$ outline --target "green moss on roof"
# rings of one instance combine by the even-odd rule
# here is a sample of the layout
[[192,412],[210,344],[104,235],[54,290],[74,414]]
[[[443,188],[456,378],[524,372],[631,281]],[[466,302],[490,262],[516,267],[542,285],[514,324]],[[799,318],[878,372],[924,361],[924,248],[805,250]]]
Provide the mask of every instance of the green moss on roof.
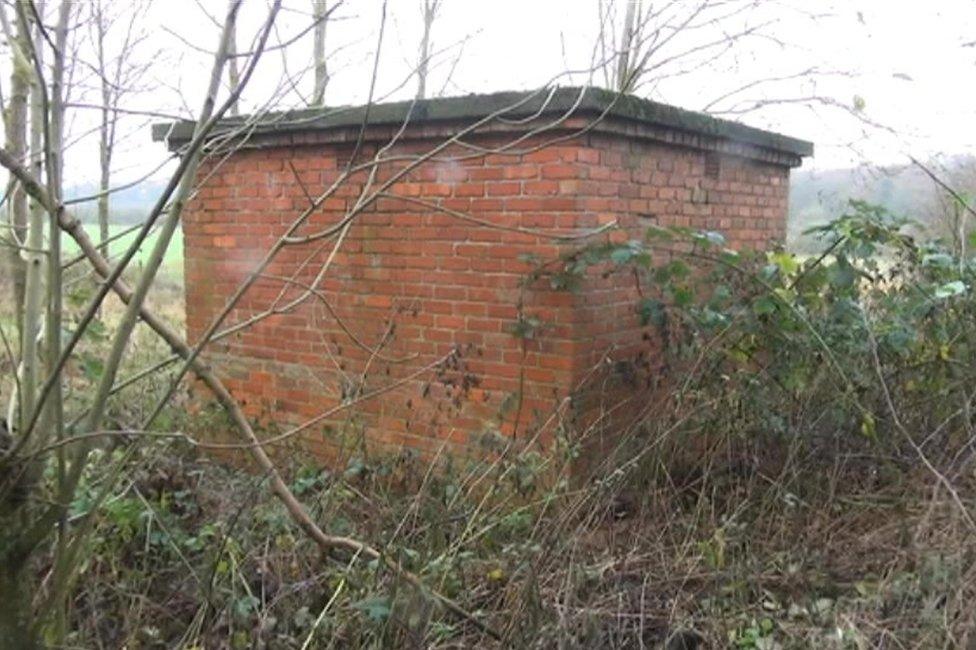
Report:
[[[760,147],[801,157],[813,155],[813,145],[809,142],[641,98],[596,88],[559,88],[529,92],[508,92],[382,103],[366,106],[328,107],[272,113],[262,116],[250,130],[255,134],[275,134],[359,127],[367,119],[370,126],[399,125],[409,118],[412,124],[444,122],[473,122],[503,110],[506,120],[537,116],[550,118],[570,112],[575,117],[607,117],[678,130]],[[153,125],[152,134],[155,141],[167,141],[171,147],[177,147],[191,138],[194,126],[192,120]],[[216,132],[229,130],[244,123],[250,118],[243,116],[223,120]]]

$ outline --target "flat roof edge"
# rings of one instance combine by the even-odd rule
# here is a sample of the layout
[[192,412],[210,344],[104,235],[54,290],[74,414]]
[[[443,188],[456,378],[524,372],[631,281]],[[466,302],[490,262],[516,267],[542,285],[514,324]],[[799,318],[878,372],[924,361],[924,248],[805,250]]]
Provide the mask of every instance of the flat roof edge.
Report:
[[[401,125],[408,120],[415,125],[438,122],[478,121],[497,114],[497,119],[509,121],[564,115],[568,117],[602,116],[669,128],[763,148],[801,158],[813,155],[814,146],[810,142],[701,113],[593,87],[584,88],[562,87],[526,92],[507,92],[382,103],[364,106],[328,107],[268,113],[255,120],[249,116],[226,118],[218,124],[213,133],[214,137],[245,126],[248,133],[267,135],[358,127],[368,119],[367,126]],[[185,120],[152,125],[152,140],[166,142],[172,150],[191,140],[195,125],[194,121]]]

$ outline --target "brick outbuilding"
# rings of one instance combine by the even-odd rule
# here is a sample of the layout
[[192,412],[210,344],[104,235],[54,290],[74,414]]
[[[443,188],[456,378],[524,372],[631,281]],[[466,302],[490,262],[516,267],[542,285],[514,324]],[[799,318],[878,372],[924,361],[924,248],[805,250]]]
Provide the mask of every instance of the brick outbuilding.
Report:
[[[231,330],[206,347],[205,356],[252,415],[283,431],[304,423],[302,442],[326,458],[340,445],[407,446],[421,450],[467,451],[484,441],[512,435],[546,443],[578,415],[579,405],[565,399],[588,381],[604,355],[631,354],[646,342],[637,314],[633,282],[622,276],[591,277],[573,292],[525,280],[537,263],[559,258],[594,240],[640,238],[650,223],[722,231],[732,247],[753,248],[784,239],[790,170],[813,152],[810,143],[676,108],[599,90],[565,88],[533,93],[507,93],[280,113],[223,122],[198,177],[199,189],[184,215],[187,335],[194,344],[280,238],[290,237],[230,312],[220,331]],[[190,139],[192,123],[157,126],[153,135],[176,151]]]

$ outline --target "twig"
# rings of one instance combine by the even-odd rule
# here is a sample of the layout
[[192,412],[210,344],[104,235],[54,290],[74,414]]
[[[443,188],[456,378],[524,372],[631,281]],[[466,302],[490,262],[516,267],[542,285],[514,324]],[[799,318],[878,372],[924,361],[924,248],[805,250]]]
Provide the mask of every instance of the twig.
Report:
[[947,491],[960,510],[962,517],[973,532],[976,532],[976,524],[955,488],[948,479],[932,464],[901,421],[883,373],[877,347],[877,342],[874,336],[867,314],[862,306],[860,310],[870,345],[875,371],[878,378],[889,414],[895,427],[902,435],[928,470]]
[[968,212],[976,218],[976,210],[970,205],[968,201],[955,190],[940,178],[925,165],[912,156],[908,156],[912,163],[917,166],[938,185],[947,192]]

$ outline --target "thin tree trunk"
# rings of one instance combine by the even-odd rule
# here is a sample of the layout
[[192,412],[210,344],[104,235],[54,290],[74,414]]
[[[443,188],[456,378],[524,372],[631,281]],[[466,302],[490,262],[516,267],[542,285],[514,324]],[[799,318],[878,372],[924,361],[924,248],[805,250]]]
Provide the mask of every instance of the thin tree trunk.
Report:
[[[5,562],[0,562],[0,650],[30,650],[38,646],[31,633],[30,598],[26,589],[27,581],[23,565]],[[4,516],[3,521],[8,521]]]
[[[237,56],[237,52],[236,25],[232,25],[227,46],[228,66],[228,76],[231,93],[240,85],[240,77]],[[229,113],[233,116],[239,115],[239,102],[235,100],[229,108]]]
[[426,96],[426,87],[429,68],[430,46],[431,44],[430,39],[432,28],[436,15],[439,0],[424,0],[423,11],[424,30],[421,43],[420,54],[417,67],[418,85],[416,97],[423,100]]
[[101,106],[99,132],[99,162],[100,166],[99,195],[97,203],[97,210],[99,237],[101,242],[100,251],[103,257],[109,258],[108,244],[106,242],[110,236],[110,198],[108,192],[110,185],[111,150],[110,135],[110,111],[112,104],[112,89],[109,83],[105,59],[104,43],[106,35],[106,25],[101,2],[97,2],[94,7],[97,36],[96,48],[98,69],[100,76]]
[[[24,186],[49,214],[55,215],[62,228],[75,237],[83,251],[106,280],[105,289],[115,289],[127,304],[126,312],[114,337],[110,354],[83,430],[97,430],[109,391],[113,385],[121,354],[130,338],[135,317],[141,317],[157,331],[186,359],[188,367],[199,372],[206,383],[214,389],[219,401],[225,405],[244,435],[256,458],[270,478],[273,489],[305,532],[324,549],[345,548],[367,558],[384,562],[389,568],[418,588],[422,587],[419,579],[376,550],[350,538],[330,536],[323,532],[307,514],[283,481],[236,402],[204,364],[195,358],[194,351],[163,323],[155,319],[145,308],[145,299],[186,200],[193,186],[195,171],[202,155],[200,147],[191,145],[183,162],[178,189],[146,268],[133,291],[123,291],[124,284],[119,278],[121,266],[114,272],[87,239],[77,221],[69,218],[53,196],[14,160],[1,151],[2,164],[12,170],[17,169]],[[46,511],[55,515],[45,515],[31,528],[41,532],[28,531],[21,543],[25,555],[45,539],[44,534],[66,506],[79,478],[87,456],[86,443],[80,440],[71,450],[76,462],[70,466],[70,475]],[[221,79],[221,54],[226,53],[226,42],[222,42],[211,79],[211,89],[197,122],[197,145],[210,125],[208,119],[213,112],[215,95]],[[471,620],[483,630],[488,629],[452,601],[435,594],[447,608],[457,616]],[[254,62],[259,57],[280,5],[275,2],[269,15],[267,26],[254,56]],[[48,186],[59,179],[59,163],[51,164],[53,156],[48,155]],[[72,540],[71,558],[76,559],[87,549],[83,538]],[[232,0],[226,24],[234,22],[240,0]],[[253,71],[253,65],[248,65],[243,76],[244,85]],[[16,581],[9,581],[0,587],[23,584]],[[60,128],[55,124],[51,128],[56,134]],[[60,578],[52,584],[65,584]],[[70,558],[67,567],[75,566]],[[20,603],[28,601],[17,596]]]
[[[15,556],[17,537],[24,525],[22,496],[16,486],[4,486],[4,498],[0,500],[0,650],[38,647],[30,635],[30,591],[22,560]],[[4,116],[6,147],[18,161],[24,161],[27,151],[27,108],[30,84],[34,74],[27,53],[30,47],[30,30],[23,22],[16,20],[16,35],[0,6],[0,20],[11,49],[12,61],[10,102]],[[27,262],[18,250],[12,248],[9,260],[13,282],[15,312],[22,351],[24,339],[24,303],[27,280]],[[16,182],[10,200],[11,235],[18,243],[26,245],[28,232],[27,217],[27,194],[22,183]],[[19,426],[28,411],[22,406],[25,395],[22,391],[11,404],[19,404],[20,410],[12,414],[10,426]],[[23,380],[23,367],[17,370]]]
[[[59,442],[64,437],[64,416],[62,382],[59,376],[58,364],[61,351],[62,311],[62,284],[60,215],[62,194],[64,109],[63,100],[68,24],[71,14],[72,0],[62,0],[55,35],[55,54],[49,103],[49,125],[48,140],[45,144],[45,164],[47,169],[49,194],[54,198],[56,209],[48,211],[49,256],[47,278],[48,306],[45,336],[45,367],[47,376],[58,376],[46,405],[45,414],[47,435]],[[62,597],[56,603],[56,612],[52,640],[60,646],[67,631],[68,594],[58,594]],[[61,565],[69,561],[67,550],[67,513],[62,513],[58,526],[55,562]],[[56,474],[59,493],[65,489],[66,471],[66,460],[63,446],[59,447],[56,456]]]
[[[0,507],[0,571],[0,648],[30,649],[39,647],[31,604],[32,578],[29,564],[19,555],[18,538],[27,523],[29,486],[40,467],[36,463],[9,492]],[[24,290],[21,336],[20,423],[23,428],[34,409],[40,360],[38,342],[44,306],[44,275],[45,268],[44,241],[45,207],[36,199],[30,203],[24,255]],[[21,77],[26,85],[30,79],[33,86],[30,95],[30,153],[32,170],[38,178],[43,158],[41,153],[44,112],[41,90],[35,71],[41,66],[40,51],[42,37],[39,26],[34,26],[34,55],[38,60],[32,63],[28,54],[31,26],[19,5],[17,17],[19,52],[15,54],[15,75]],[[37,12],[43,16],[43,7],[38,3]],[[21,156],[25,153],[21,136]],[[19,127],[24,127],[23,115]]]
[[325,50],[326,28],[327,23],[326,16],[326,0],[313,0],[313,19],[315,23],[313,34],[314,87],[311,102],[311,106],[323,106],[326,89],[329,79]]
[[616,90],[623,93],[629,91],[632,83],[632,73],[630,61],[634,44],[637,0],[627,0],[627,7],[622,32],[616,82]]
[[[29,221],[25,255],[26,263],[25,293],[23,317],[21,356],[22,369],[21,388],[21,431],[27,430],[28,420],[34,411],[39,372],[38,342],[44,306],[44,289],[43,285],[44,265],[44,208],[37,200],[31,200],[29,208]],[[35,74],[30,98],[30,166],[35,178],[41,178],[43,169],[42,128],[45,117],[40,88]],[[41,43],[42,37],[39,26],[34,25],[34,53],[39,68],[42,64]],[[18,18],[25,31],[30,31],[26,16],[19,14]],[[42,5],[38,4],[38,12],[42,15]]]
[[[26,135],[29,86],[32,75],[31,67],[25,56],[25,39],[30,37],[22,31],[19,21],[16,34],[12,31],[1,6],[0,19],[12,50],[11,93],[5,116],[5,148],[16,158],[23,160],[26,154]],[[16,315],[23,314],[26,280],[26,263],[15,245],[25,243],[27,236],[27,196],[20,184],[16,183],[9,201],[8,218],[9,216],[11,246],[8,250],[8,262],[12,283],[13,303]],[[21,318],[17,318],[17,328],[21,341],[23,335]]]

